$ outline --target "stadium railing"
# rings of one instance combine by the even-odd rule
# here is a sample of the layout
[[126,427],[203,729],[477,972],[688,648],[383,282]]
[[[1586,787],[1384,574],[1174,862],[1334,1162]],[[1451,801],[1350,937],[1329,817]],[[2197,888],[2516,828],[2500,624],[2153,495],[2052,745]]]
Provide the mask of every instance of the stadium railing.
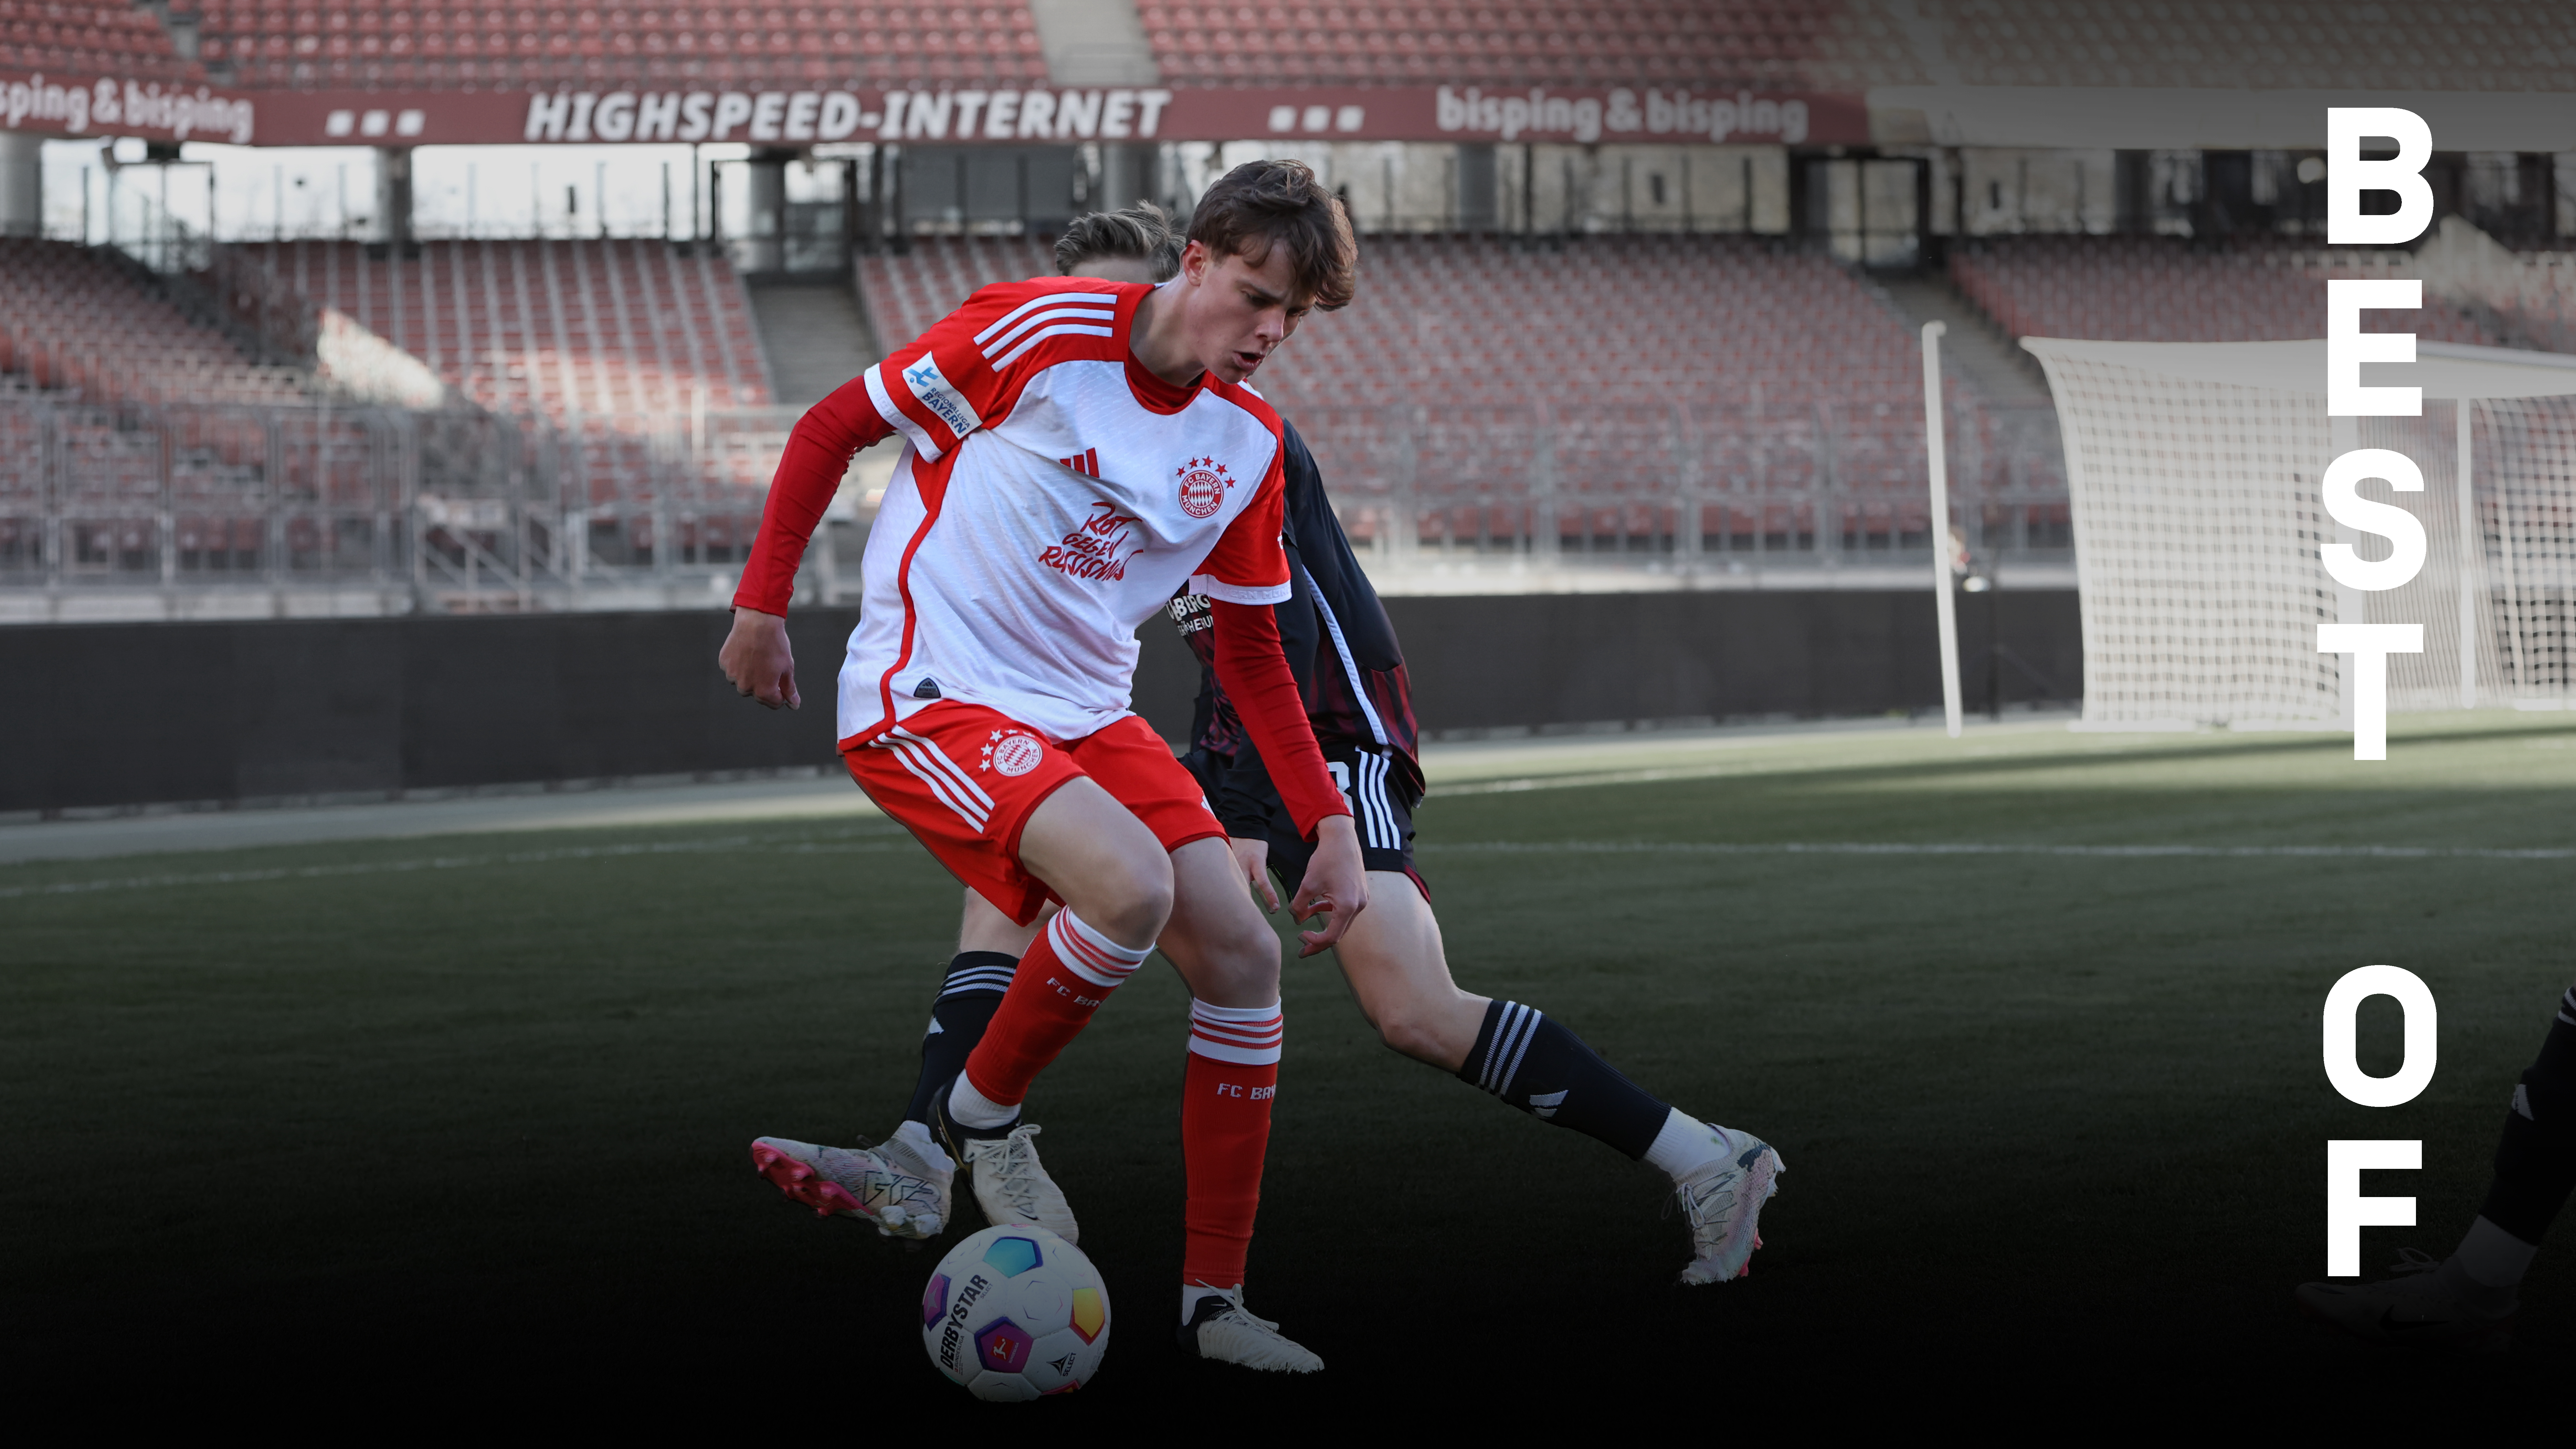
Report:
[[[576,428],[478,410],[332,406],[102,405],[0,392],[0,620],[292,613],[459,612],[705,606],[730,594],[794,411],[740,409],[634,428],[595,418]],[[835,603],[844,590],[842,569],[828,538],[805,586],[809,597]],[[584,487],[604,471],[616,480],[611,490]]]
[[[445,612],[717,606],[730,594],[797,409],[773,408],[557,421],[471,409],[220,405],[108,406],[0,392],[0,620],[276,612]],[[1414,567],[1483,574],[1662,575],[1796,587],[1834,572],[1914,565],[1930,558],[1920,422],[1860,417],[1822,403],[1794,413],[1653,406],[1542,409],[1318,406],[1298,413],[1356,543],[1396,589]],[[1958,409],[1951,431],[1956,526],[1984,570],[2063,569],[2071,555],[2053,425],[1990,407]],[[865,457],[844,487],[798,586],[807,603],[856,597],[860,554],[876,503]]]
[[[1315,405],[1294,410],[1356,544],[1389,564],[1510,563],[1533,568],[1742,575],[1774,570],[1825,570],[1931,556],[1922,420],[1822,402],[1770,410],[1649,404],[1593,408]],[[1964,404],[1953,406],[1948,428],[1956,529],[1984,566],[2064,566],[2071,558],[2061,456],[2051,411]]]

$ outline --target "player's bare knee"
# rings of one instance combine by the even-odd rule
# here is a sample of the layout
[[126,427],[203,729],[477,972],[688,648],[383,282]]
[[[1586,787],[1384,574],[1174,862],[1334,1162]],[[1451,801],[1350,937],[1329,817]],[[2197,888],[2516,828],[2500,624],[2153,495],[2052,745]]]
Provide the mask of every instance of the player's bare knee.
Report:
[[1264,928],[1246,932],[1228,930],[1208,942],[1206,994],[1219,1005],[1262,1005],[1279,999],[1280,949],[1277,938]]
[[1115,879],[1105,883],[1094,910],[1082,912],[1096,928],[1123,944],[1151,943],[1161,935],[1173,909],[1174,891],[1169,864],[1158,857],[1150,862],[1139,863],[1119,872]]

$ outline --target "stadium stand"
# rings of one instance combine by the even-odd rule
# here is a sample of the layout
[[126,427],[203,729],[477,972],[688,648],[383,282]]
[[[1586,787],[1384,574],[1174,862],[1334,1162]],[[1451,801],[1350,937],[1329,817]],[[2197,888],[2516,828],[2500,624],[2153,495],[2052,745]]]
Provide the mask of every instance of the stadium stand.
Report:
[[1653,82],[1799,86],[1849,71],[1873,84],[1920,83],[1920,69],[1900,36],[1859,22],[1841,6],[1786,4],[1771,0],[1552,0],[1503,6],[1337,5],[1162,4],[1148,0],[1137,9],[1165,82],[1201,85],[1307,83],[1339,84],[1468,82],[1527,86]]
[[963,83],[1045,80],[1046,70],[1034,21],[1024,3],[979,5],[745,5],[694,3],[547,7],[424,0],[417,4],[318,3],[314,0],[197,0],[202,60],[238,84],[307,88],[358,85],[396,89],[463,89],[565,83],[607,78],[749,84],[766,82],[880,85],[940,81]]
[[202,67],[181,57],[157,16],[122,0],[0,0],[0,67],[64,73],[106,74],[158,81],[205,80]]
[[983,286],[1055,273],[1052,250],[1042,239],[1031,237],[927,237],[913,240],[908,253],[862,255],[857,266],[864,305],[885,348],[892,349],[912,340]]
[[[1393,396],[1433,405],[1526,406],[1533,398],[1582,396],[1612,403],[1745,402],[1766,379],[1783,400],[1828,395],[1872,404],[1920,400],[1919,356],[1900,319],[1841,267],[1820,256],[1727,237],[1594,238],[1535,248],[1486,239],[1392,235],[1366,239],[1361,286],[1373,305],[1312,317],[1259,381],[1265,392],[1301,406],[1378,404]],[[980,286],[1052,272],[1051,259],[1037,239],[921,237],[908,255],[864,257],[860,273],[871,313],[890,344],[916,336]],[[1492,306],[1497,294],[1517,299],[1508,312]]]
[[1929,84],[2349,89],[2360,91],[2571,90],[2576,74],[2562,60],[2576,45],[2576,10],[2531,0],[2463,8],[2421,0],[2372,6],[2367,24],[2356,28],[2351,6],[2295,0],[2249,8],[2216,0],[2177,0],[2142,9],[2123,0],[1992,0],[1940,8],[1937,70],[1907,31],[1925,23],[1922,8],[1857,0],[1799,5],[1766,0],[1549,0],[1507,5],[1145,3],[1138,10],[1165,82],[1195,85],[1453,83],[1529,85],[1746,84],[1838,90]]
[[[2174,0],[2142,14],[2123,0],[2002,0],[1943,8],[1933,57],[1910,33],[1924,24],[1917,8],[1862,0],[1527,0],[1499,5],[1142,3],[1137,14],[1164,84],[1738,84],[1848,91],[1949,80],[1982,85],[2300,87],[2364,90],[2571,90],[2576,74],[2559,59],[2576,45],[2576,11],[2532,0],[2461,7],[2422,0],[2374,5],[2369,25],[2354,28],[2349,5],[2283,0],[2250,11],[2215,0]],[[217,77],[245,85],[443,89],[622,78],[721,82],[992,83],[1046,79],[1040,36],[1025,4],[667,4],[547,6],[420,0],[418,4],[322,3],[318,0],[176,0],[174,15],[198,22],[202,60]],[[49,56],[131,44],[191,77],[144,12],[117,5],[0,0],[21,14],[31,47],[36,28],[111,39],[42,42]]]
[[2467,7],[2441,0],[2397,0],[2360,9],[2330,0],[2276,0],[2253,6],[2210,0],[2140,6],[2120,0],[1989,0],[1979,4],[1942,6],[1942,51],[1962,84],[1997,85],[2335,89],[2363,92],[2442,91],[2565,91],[2576,88],[2576,72],[2565,59],[2576,46],[2576,9],[2546,0],[2510,0]]
[[[2264,240],[2237,240],[2218,250],[2173,238],[2055,235],[1990,238],[1968,243],[1953,253],[1949,273],[1958,288],[2011,335],[2103,340],[2194,342],[2286,340],[2318,336],[2325,310],[2325,281],[2330,277],[2404,277],[2417,275],[2412,254]],[[2409,325],[2427,340],[2497,346],[2502,339],[2459,310],[2428,296],[2428,305]]]
[[278,403],[302,400],[303,376],[291,369],[255,365],[225,334],[190,319],[132,267],[110,252],[63,242],[0,238],[0,373],[14,374],[27,385],[63,394],[67,399],[105,404],[181,402]]
[[[429,241],[408,257],[355,242],[252,243],[239,248],[319,308],[335,308],[418,358],[465,401],[498,414],[542,416],[572,446],[567,489],[591,514],[590,549],[605,562],[653,558],[657,540],[668,537],[692,560],[727,559],[749,540],[783,428],[733,411],[766,409],[774,397],[743,284],[721,253],[640,240]],[[682,454],[681,430],[711,411],[723,414],[714,433],[698,432]],[[678,517],[654,503],[685,502]]]
[[[1897,313],[1846,270],[1821,256],[1725,237],[1587,238],[1541,248],[1460,237],[1373,236],[1364,243],[1362,289],[1370,304],[1310,318],[1256,384],[1306,431],[1346,499],[1392,492],[1397,433],[1418,428],[1421,440],[1404,478],[1431,538],[1520,533],[1528,522],[1475,517],[1480,498],[1527,493],[1533,453],[1550,450],[1566,535],[1668,536],[1676,448],[1698,447],[1707,485],[1776,500],[1731,511],[1712,505],[1703,523],[1709,537],[1809,532],[1785,516],[1826,480],[1849,501],[1845,533],[1877,540],[1920,529],[1921,372],[1919,346]],[[979,286],[1051,271],[1039,246],[1025,239],[920,239],[908,255],[864,258],[860,270],[867,306],[890,345],[917,335]],[[1963,379],[1948,379],[1954,405],[1982,430],[1978,400]],[[1534,418],[1554,419],[1544,442],[1531,430]]]
[[2503,287],[2491,287],[2475,299],[2487,304],[2500,328],[2512,334],[2514,344],[2562,353],[2576,352],[2576,252],[2529,252],[2520,254],[2518,273]]
[[479,406],[502,412],[533,412],[560,420],[588,415],[673,415],[699,404],[719,408],[767,406],[772,398],[742,283],[724,256],[709,249],[690,254],[656,240],[428,241],[407,257],[354,242],[249,243],[238,246],[319,307],[335,308],[427,363],[442,381]]

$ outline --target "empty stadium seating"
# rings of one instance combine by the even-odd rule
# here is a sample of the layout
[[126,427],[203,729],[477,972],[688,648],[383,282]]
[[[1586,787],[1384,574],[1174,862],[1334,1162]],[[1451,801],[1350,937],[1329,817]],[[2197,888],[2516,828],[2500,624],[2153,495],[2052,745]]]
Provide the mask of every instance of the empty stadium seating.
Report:
[[907,255],[864,255],[857,264],[863,301],[880,342],[889,349],[909,341],[950,312],[980,286],[1055,273],[1052,248],[1035,237],[915,238]]
[[[2325,280],[2331,277],[2401,277],[2415,275],[2410,253],[2248,240],[2217,250],[2166,237],[2027,236],[1985,239],[1954,252],[1949,273],[1961,291],[2013,335],[2137,341],[2194,342],[2285,340],[2323,336],[2326,311]],[[2496,346],[2501,339],[2469,317],[2429,296],[2424,310],[2406,321],[2425,340]],[[2365,326],[2395,329],[2384,314],[2365,314]]]
[[301,378],[293,370],[256,366],[223,334],[192,321],[114,254],[68,243],[0,238],[0,373],[13,373],[31,385],[95,403],[226,402],[291,402],[303,396]]
[[504,412],[535,412],[559,419],[578,416],[672,416],[696,405],[701,387],[708,408],[765,407],[772,397],[741,282],[721,254],[681,250],[659,241],[442,241],[421,244],[408,258],[353,242],[246,243],[241,248],[318,306],[336,308],[429,364],[442,380],[478,405]]
[[[336,308],[423,361],[466,401],[499,413],[542,415],[577,447],[573,500],[592,510],[589,548],[603,562],[648,560],[664,542],[697,561],[730,559],[748,542],[785,424],[723,417],[694,438],[692,417],[769,405],[772,395],[742,283],[723,256],[651,240],[431,241],[407,258],[352,242],[257,243],[242,248],[318,307]],[[650,500],[681,501],[677,514]]]
[[123,0],[0,0],[0,70],[31,70],[63,75],[105,75],[142,80],[204,80],[202,69],[179,55],[156,16]]
[[[1920,347],[1898,315],[1843,268],[1817,256],[1733,238],[1580,239],[1536,248],[1477,238],[1377,236],[1364,242],[1360,295],[1346,311],[1312,316],[1255,382],[1309,436],[1345,504],[1410,489],[1427,538],[1523,531],[1529,517],[1474,518],[1480,499],[1508,496],[1525,511],[1537,453],[1548,453],[1564,531],[1622,537],[1670,532],[1675,477],[1694,472],[1709,492],[1743,494],[1742,505],[1710,506],[1704,526],[1711,537],[1812,533],[1812,491],[1830,487],[1846,506],[1845,534],[1882,541],[1923,527]],[[912,338],[982,285],[1052,271],[1039,245],[1019,239],[921,239],[908,256],[867,258],[861,269],[865,299],[887,345]],[[1963,418],[1974,417],[1978,399],[1956,378],[1949,382]]]
[[[655,3],[537,7],[456,0],[351,4],[304,0],[176,0],[173,11],[199,19],[204,62],[240,85],[419,88],[570,83],[613,77],[663,82],[896,84],[1041,81],[1046,67],[1027,5]],[[1471,83],[1561,85],[1648,83],[1768,85],[1846,91],[1939,81],[1902,14],[1868,0],[1538,0],[1484,5],[1139,2],[1138,16],[1165,83],[1188,85]],[[1969,85],[2287,86],[2364,90],[2569,90],[2576,78],[2557,58],[2576,45],[2576,11],[2540,0],[2481,5],[2472,16],[2434,0],[2382,4],[2363,28],[2331,0],[2283,0],[2251,12],[2213,0],[2160,4],[2147,15],[2121,0],[1990,0],[1940,11],[1937,62]],[[168,78],[196,73],[171,52],[147,13],[111,1],[0,0],[0,64],[79,67],[111,55],[126,72]]]
[[957,5],[657,3],[537,7],[456,0],[380,4],[279,0],[199,0],[203,60],[240,84],[324,88],[356,85],[427,89],[571,83],[594,79],[751,85],[968,83],[1043,80],[1047,73],[1034,24],[1024,3]]
[[1893,77],[1872,73],[1872,84],[1917,79],[1902,41],[1850,25],[1840,6],[1755,0],[1545,0],[1502,5],[1161,3],[1146,0],[1137,9],[1165,82],[1198,85],[1310,83],[1334,84],[1463,82],[1572,85],[1639,82],[1808,84],[1810,70],[1829,54],[1864,54],[1898,69]]
[[2337,0],[2276,0],[2252,6],[2213,0],[2140,6],[2121,0],[1991,0],[1982,4],[1941,7],[1942,51],[1965,85],[2300,88],[2378,93],[2414,91],[2568,91],[2576,82],[2565,58],[2576,45],[2576,9],[2548,0],[2507,0],[2470,7],[2438,0],[2396,0],[2359,10]]

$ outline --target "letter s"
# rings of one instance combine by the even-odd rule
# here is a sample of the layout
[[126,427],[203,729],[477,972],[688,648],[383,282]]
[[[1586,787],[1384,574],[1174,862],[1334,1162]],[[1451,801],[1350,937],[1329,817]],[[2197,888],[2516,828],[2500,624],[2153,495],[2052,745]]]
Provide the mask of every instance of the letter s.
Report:
[[2385,449],[2355,449],[2336,458],[2323,474],[2322,491],[2326,510],[2340,524],[2357,531],[2388,537],[2394,546],[2388,558],[2374,562],[2361,559],[2352,545],[2328,542],[2319,549],[2325,569],[2340,585],[2364,591],[2386,591],[2409,583],[2421,569],[2427,556],[2427,540],[2421,521],[2403,508],[2359,496],[2356,484],[2365,479],[2383,479],[2399,492],[2423,492],[2424,484],[2418,467],[2405,455]]

